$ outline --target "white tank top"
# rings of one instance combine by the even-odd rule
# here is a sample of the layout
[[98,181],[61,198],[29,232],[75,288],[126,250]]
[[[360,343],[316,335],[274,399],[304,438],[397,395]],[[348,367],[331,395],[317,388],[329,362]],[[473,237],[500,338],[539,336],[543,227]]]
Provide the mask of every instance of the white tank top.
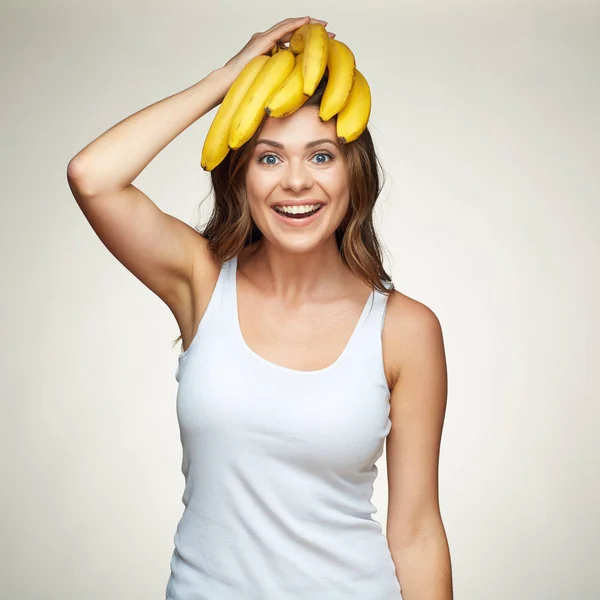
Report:
[[371,517],[377,511],[371,500],[377,470],[375,463],[382,454],[384,441],[391,428],[389,394],[383,364],[381,337],[388,296],[374,289],[345,348],[337,360],[324,369],[303,372],[272,363],[254,352],[245,342],[240,330],[237,306],[237,257],[224,263],[207,308],[189,348],[180,354],[175,377],[178,382],[177,411],[183,453],[182,470],[185,478],[184,511],[176,529],[166,600],[397,600],[403,599],[390,551],[380,523]]

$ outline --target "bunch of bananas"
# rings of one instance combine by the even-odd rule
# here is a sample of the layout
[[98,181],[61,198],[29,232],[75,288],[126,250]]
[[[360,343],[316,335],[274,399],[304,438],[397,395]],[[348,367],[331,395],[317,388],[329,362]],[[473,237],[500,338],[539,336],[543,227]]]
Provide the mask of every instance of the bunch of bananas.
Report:
[[319,118],[326,122],[337,114],[336,131],[340,143],[349,143],[357,139],[366,128],[371,110],[371,95],[369,86],[363,74],[357,70],[354,54],[346,44],[330,37],[322,24],[308,23],[296,30],[291,37],[289,47],[279,44],[274,47],[270,55],[261,55],[251,60],[240,73],[226,94],[209,129],[202,151],[201,166],[206,171],[210,171],[220,164],[230,150],[239,148],[251,138],[258,128],[265,114],[277,118],[288,116],[300,108],[315,91],[326,70],[329,75],[319,109]]

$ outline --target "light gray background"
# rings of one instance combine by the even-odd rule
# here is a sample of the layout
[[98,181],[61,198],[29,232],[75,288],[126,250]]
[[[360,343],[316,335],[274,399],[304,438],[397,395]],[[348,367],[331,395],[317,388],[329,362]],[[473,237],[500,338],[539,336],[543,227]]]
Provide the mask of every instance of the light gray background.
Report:
[[[451,548],[456,599],[464,600],[599,599],[599,445],[600,173],[600,2],[445,2],[353,1],[285,3],[104,1],[3,1],[0,21],[2,217],[0,221],[2,354],[0,597],[33,600],[162,599],[168,577],[174,532],[182,510],[181,451],[175,413],[176,323],[168,308],[105,250],[77,207],[66,184],[67,162],[86,144],[131,113],[191,85],[234,55],[253,34],[288,16],[307,14],[330,21],[327,28],[351,46],[374,94],[371,129],[389,179],[375,215],[397,288],[433,308],[443,324],[449,369],[449,396],[440,467],[441,508]],[[135,181],[162,209],[193,225],[198,222],[198,205],[208,190],[208,177],[199,166],[201,148],[214,111],[183,132]],[[385,463],[381,460],[374,501],[385,524],[386,504]]]

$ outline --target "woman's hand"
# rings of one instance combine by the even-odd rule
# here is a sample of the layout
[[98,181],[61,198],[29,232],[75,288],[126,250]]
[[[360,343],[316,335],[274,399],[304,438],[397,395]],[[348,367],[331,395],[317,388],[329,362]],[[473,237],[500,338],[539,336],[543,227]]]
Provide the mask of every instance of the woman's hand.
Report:
[[[235,78],[249,61],[262,54],[268,54],[274,48],[277,43],[288,43],[294,31],[307,23],[319,23],[325,26],[328,22],[308,17],[302,17],[298,18],[289,18],[280,22],[263,32],[255,33],[244,47],[232,58],[225,64],[224,69],[231,72]],[[328,33],[329,37],[333,38],[336,34]]]

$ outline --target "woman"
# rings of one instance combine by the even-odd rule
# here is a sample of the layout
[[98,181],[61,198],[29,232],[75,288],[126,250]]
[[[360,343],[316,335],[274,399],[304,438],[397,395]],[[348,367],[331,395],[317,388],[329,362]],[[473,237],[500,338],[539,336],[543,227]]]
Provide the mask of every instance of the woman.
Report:
[[[302,109],[283,119],[266,118],[252,139],[211,172],[215,198],[214,213],[202,234],[161,210],[131,183],[159,151],[190,125],[219,104],[246,63],[288,39],[309,17],[285,20],[255,36],[234,58],[192,87],[133,114],[84,148],[69,164],[68,178],[73,194],[92,227],[114,256],[167,304],[178,322],[183,343],[176,374],[179,383],[177,406],[183,448],[184,512],[176,530],[167,600],[263,600],[295,598],[306,600],[449,600],[452,594],[449,551],[438,503],[438,457],[446,400],[446,368],[441,329],[436,316],[427,307],[395,290],[382,265],[372,221],[373,208],[380,189],[376,158],[368,129],[354,143],[339,145],[334,120],[322,123],[317,114],[324,81]],[[372,515],[376,509],[370,502],[379,459],[386,439],[389,497],[386,537]]]

